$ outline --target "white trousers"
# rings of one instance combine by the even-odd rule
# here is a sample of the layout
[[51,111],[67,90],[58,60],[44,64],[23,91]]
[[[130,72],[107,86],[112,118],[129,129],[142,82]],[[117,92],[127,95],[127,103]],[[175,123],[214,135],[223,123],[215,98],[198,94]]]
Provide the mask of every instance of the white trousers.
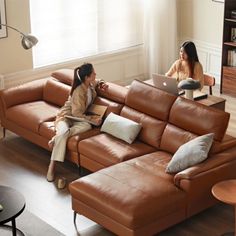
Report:
[[52,140],[54,143],[54,144],[51,156],[51,160],[63,162],[65,158],[66,148],[67,143],[67,139],[72,136],[86,131],[92,129],[91,124],[90,124],[86,122],[73,122],[73,124],[74,125],[70,126],[69,122],[65,121],[59,121],[56,126],[56,134],[52,139]]

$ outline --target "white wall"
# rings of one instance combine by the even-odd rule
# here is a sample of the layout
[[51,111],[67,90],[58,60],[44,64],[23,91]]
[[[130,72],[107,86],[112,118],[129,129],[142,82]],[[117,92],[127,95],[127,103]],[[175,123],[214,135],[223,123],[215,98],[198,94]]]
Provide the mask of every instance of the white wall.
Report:
[[[3,78],[0,82],[2,86],[4,80],[5,87],[13,86],[15,84],[47,76],[54,70],[60,68],[72,68],[86,61],[90,61],[94,64],[99,76],[108,81],[117,81],[125,84],[135,78],[143,78],[145,74],[144,67],[144,53],[142,47],[138,47],[122,52],[114,53],[110,55],[103,55],[70,62],[34,70],[32,59],[32,51],[23,49],[20,44],[20,38],[19,34],[12,30],[8,30],[8,37],[0,40],[0,51],[1,55],[0,62],[0,79]],[[217,83],[219,83],[221,59],[221,44],[223,24],[223,10],[224,4],[214,2],[211,0],[177,0],[178,18],[178,44],[188,39],[193,40],[196,44],[199,56],[204,68],[205,72],[215,75],[217,79]],[[7,23],[25,32],[29,32],[30,27],[29,10],[29,0],[6,0],[6,9]]]
[[[21,45],[21,38],[20,34],[13,30],[8,28],[7,31],[9,35],[5,38],[0,38],[0,74],[5,74],[33,68],[32,67],[32,50],[24,50]],[[16,28],[25,33],[30,33],[29,6],[29,0],[5,0],[6,6],[6,20],[7,24],[11,26]]]
[[[20,39],[20,35],[16,32],[8,28],[8,37],[0,39],[0,90],[4,87],[7,88],[19,84],[46,76],[50,75],[52,71],[61,68],[73,68],[85,62],[85,61],[93,63],[99,77],[107,81],[115,81],[121,84],[127,84],[131,81],[136,78],[142,79],[144,77],[143,56],[144,51],[142,47],[134,47],[124,51],[115,52],[108,55],[103,55],[84,58],[81,60],[76,60],[69,62],[57,64],[43,68],[33,69],[32,49],[30,50],[24,50],[21,46]],[[25,33],[29,33],[30,29],[30,19],[29,0],[6,0],[6,10],[7,24],[16,28]]]
[[223,24],[223,18],[224,4],[222,3],[213,2],[212,0],[179,0],[178,13],[178,32],[179,44],[186,40],[190,40],[194,41],[197,47],[199,58],[204,67],[204,71],[213,75],[216,77],[216,81],[219,85],[220,81],[221,59],[222,42]]

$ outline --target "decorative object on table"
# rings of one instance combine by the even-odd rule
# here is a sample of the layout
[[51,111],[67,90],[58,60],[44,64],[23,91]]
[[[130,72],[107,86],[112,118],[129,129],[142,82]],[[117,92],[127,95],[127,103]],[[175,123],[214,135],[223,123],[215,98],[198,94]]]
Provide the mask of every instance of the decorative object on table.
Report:
[[232,27],[231,30],[231,40],[232,42],[236,42],[236,28],[234,27]]
[[180,81],[178,85],[178,89],[179,88],[183,90],[185,90],[185,97],[189,99],[193,100],[193,91],[200,88],[200,82],[191,78],[188,78],[188,79]]
[[29,34],[25,34],[17,29],[11,26],[4,24],[0,23],[0,26],[4,26],[5,27],[10,28],[20,33],[22,37],[21,43],[23,48],[27,50],[31,48],[37,44],[38,43],[38,39],[34,36]]
[[[6,20],[5,7],[5,0],[0,0],[0,24],[5,24],[6,24]],[[6,27],[1,27],[1,25],[0,26],[0,38],[4,38],[7,37],[7,32]]]

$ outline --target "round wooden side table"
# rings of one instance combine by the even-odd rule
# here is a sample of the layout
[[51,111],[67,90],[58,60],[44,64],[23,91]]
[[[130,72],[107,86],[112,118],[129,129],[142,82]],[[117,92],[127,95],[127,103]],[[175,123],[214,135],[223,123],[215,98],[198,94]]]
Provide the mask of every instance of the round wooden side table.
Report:
[[[16,236],[18,231],[21,235],[25,235],[20,230],[16,228],[16,218],[24,211],[25,207],[25,200],[22,194],[12,188],[5,186],[0,186],[0,203],[3,207],[3,211],[0,211],[0,226],[6,228],[11,228],[13,236]],[[11,221],[12,223],[12,227],[4,224]]]
[[231,179],[233,180],[228,180],[220,182],[216,184],[212,187],[212,193],[214,196],[216,198],[221,201],[225,203],[230,204],[234,206],[235,214],[235,232],[233,232],[222,234],[225,236],[236,236],[236,179]]

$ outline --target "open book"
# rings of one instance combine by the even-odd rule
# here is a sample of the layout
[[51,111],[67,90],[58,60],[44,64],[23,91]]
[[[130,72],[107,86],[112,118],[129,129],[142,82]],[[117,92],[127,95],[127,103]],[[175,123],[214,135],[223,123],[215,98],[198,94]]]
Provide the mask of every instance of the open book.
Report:
[[91,104],[93,105],[90,105],[85,113],[85,115],[90,116],[91,118],[91,120],[87,120],[86,118],[80,117],[76,117],[68,115],[64,116],[67,118],[71,119],[75,121],[84,121],[92,124],[93,125],[98,126],[97,122],[93,120],[93,116],[96,120],[98,118],[102,119],[107,109],[107,106],[99,105],[95,104]]

